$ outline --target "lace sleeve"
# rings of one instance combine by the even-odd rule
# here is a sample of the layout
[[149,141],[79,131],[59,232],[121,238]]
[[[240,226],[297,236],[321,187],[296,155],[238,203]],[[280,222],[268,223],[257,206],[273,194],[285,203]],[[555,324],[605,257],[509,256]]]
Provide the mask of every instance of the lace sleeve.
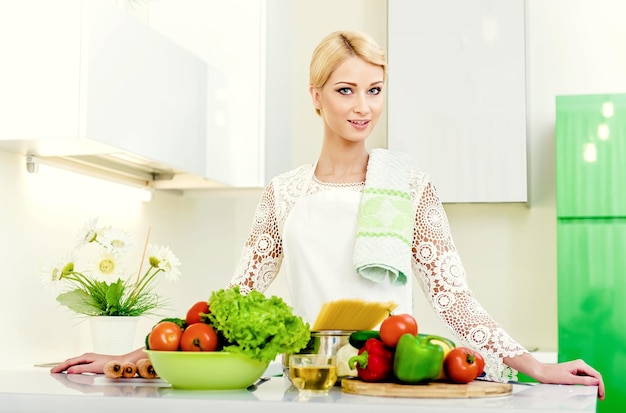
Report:
[[255,212],[252,228],[241,253],[241,258],[228,287],[239,285],[242,293],[246,294],[252,290],[265,291],[277,275],[282,261],[282,240],[280,236],[276,213],[273,183],[270,183],[263,192]]
[[522,354],[527,351],[508,335],[504,329],[491,317],[475,298],[466,281],[466,274],[450,233],[449,225],[445,211],[431,182],[426,180],[421,193],[416,198],[416,210],[413,246],[413,270],[425,293],[435,311],[456,337],[467,346],[478,350],[485,359],[485,372],[490,379],[501,381],[515,377],[516,371],[503,364],[503,358]]

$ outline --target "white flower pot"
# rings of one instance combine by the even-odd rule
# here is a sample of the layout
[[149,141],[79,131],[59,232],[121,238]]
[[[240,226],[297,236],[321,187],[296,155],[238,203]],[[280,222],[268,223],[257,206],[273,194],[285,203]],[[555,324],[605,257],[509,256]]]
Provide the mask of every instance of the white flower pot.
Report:
[[122,355],[134,350],[136,333],[139,317],[135,316],[93,316],[89,318],[92,336],[93,350],[94,353],[114,355]]

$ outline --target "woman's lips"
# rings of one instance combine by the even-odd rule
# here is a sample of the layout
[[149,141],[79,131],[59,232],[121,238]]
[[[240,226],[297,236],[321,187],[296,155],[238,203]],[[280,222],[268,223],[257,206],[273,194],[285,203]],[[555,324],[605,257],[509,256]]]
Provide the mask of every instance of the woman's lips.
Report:
[[366,129],[369,123],[369,120],[349,120],[349,121],[354,128],[361,130]]

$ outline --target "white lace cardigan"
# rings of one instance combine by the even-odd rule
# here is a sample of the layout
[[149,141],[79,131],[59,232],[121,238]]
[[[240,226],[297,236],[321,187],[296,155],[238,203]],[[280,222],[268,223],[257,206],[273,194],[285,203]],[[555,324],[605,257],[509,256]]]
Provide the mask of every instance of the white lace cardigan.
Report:
[[[412,270],[422,289],[436,312],[454,335],[457,346],[463,344],[479,351],[485,359],[485,370],[487,378],[498,381],[505,381],[515,377],[516,371],[503,364],[502,358],[523,354],[528,351],[515,341],[487,312],[475,298],[466,281],[466,275],[459,255],[455,247],[444,208],[428,175],[418,169],[412,169],[410,189],[415,213]],[[239,285],[242,292],[246,293],[252,290],[265,291],[278,274],[283,257],[282,238],[283,224],[306,184],[310,186],[306,190],[308,194],[339,186],[347,190],[362,191],[364,184],[326,184],[315,179],[311,182],[312,165],[305,165],[275,177],[264,190],[256,210],[251,232],[243,248],[240,261],[229,286]]]

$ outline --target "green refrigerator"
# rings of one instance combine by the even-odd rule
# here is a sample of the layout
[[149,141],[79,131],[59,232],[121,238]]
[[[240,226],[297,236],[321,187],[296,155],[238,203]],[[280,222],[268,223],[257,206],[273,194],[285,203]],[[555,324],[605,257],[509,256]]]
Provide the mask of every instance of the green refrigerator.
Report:
[[558,301],[558,360],[563,361],[582,358],[603,374],[606,387],[606,400],[598,402],[598,412],[626,412],[626,148],[626,94],[562,95],[556,97],[556,185]]

